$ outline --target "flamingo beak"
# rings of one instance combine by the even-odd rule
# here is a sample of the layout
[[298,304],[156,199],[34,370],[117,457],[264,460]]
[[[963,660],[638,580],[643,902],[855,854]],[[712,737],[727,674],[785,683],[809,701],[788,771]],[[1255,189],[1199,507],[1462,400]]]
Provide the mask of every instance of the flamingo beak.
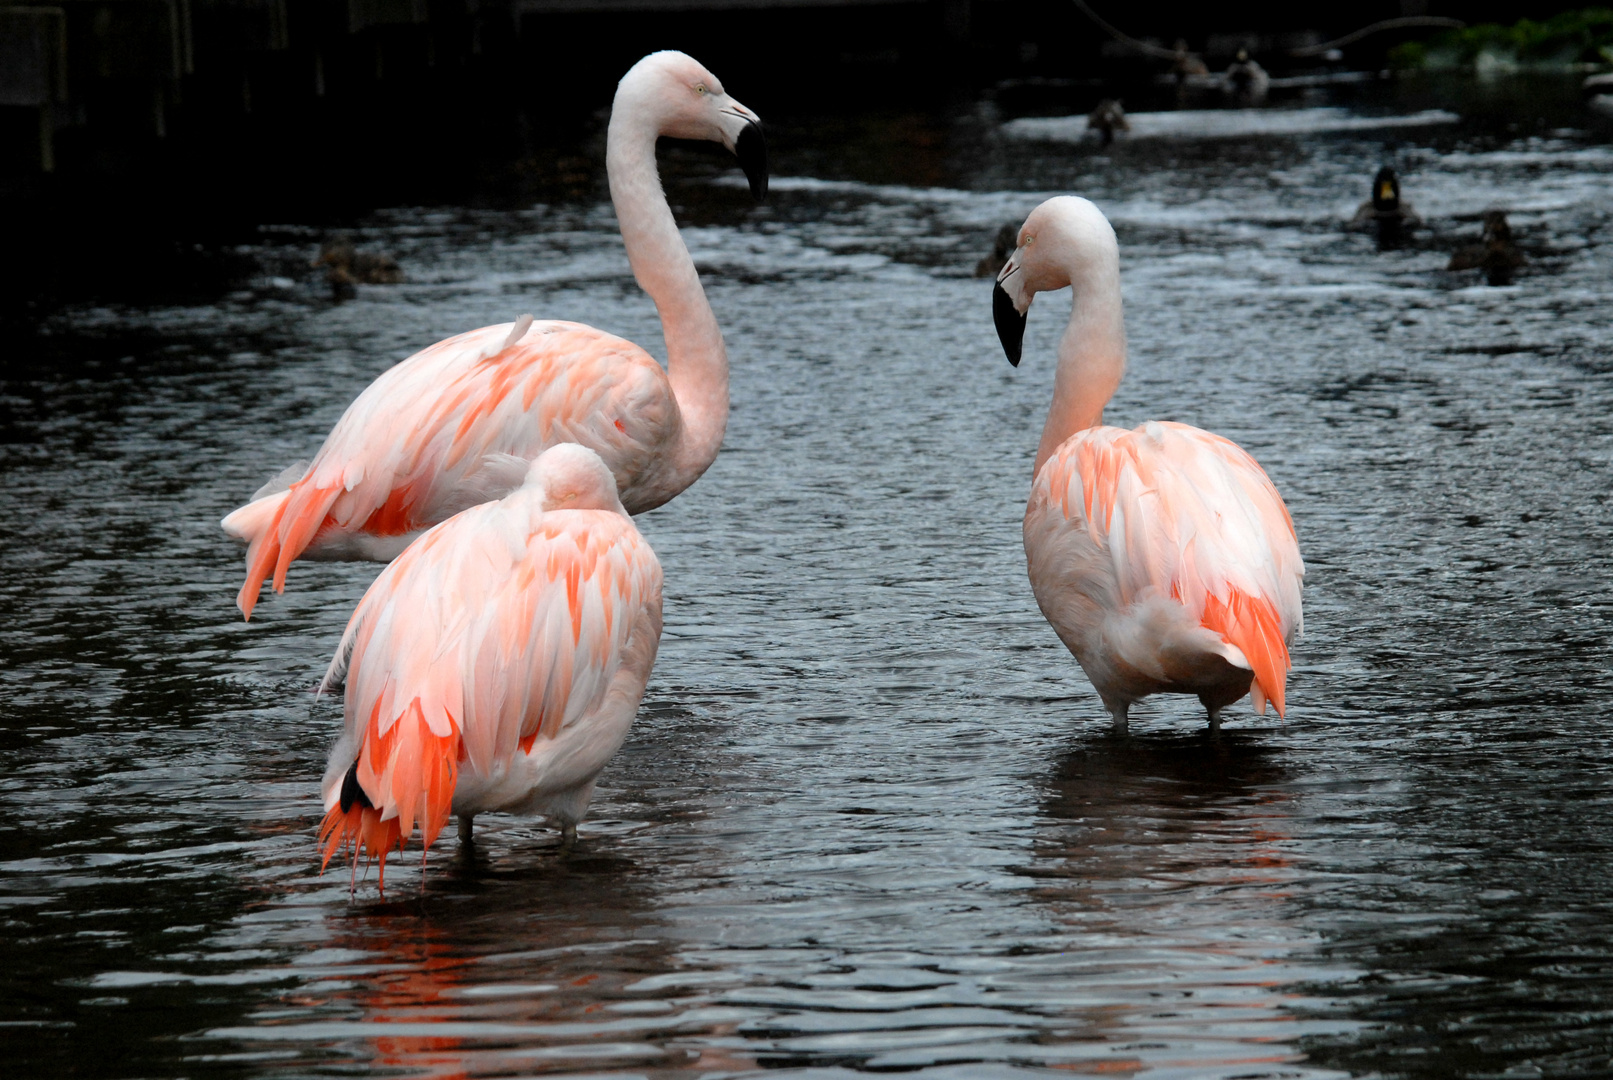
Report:
[[765,201],[768,185],[767,147],[759,120],[749,120],[744,128],[740,130],[735,142],[734,151],[741,167],[747,178],[753,198],[758,202]]
[[1018,297],[1023,295],[1022,285],[1023,281],[1016,252],[1004,266],[997,279],[993,291],[993,317],[1000,341],[1010,364],[1017,368],[1021,359],[1023,337],[1028,314],[1029,300],[1025,300],[1022,307]]
[[759,117],[752,111],[730,97],[723,96],[717,103],[719,107],[719,125],[722,144],[734,153],[742,170],[746,175],[753,198],[758,202],[764,201],[768,190],[767,148]]

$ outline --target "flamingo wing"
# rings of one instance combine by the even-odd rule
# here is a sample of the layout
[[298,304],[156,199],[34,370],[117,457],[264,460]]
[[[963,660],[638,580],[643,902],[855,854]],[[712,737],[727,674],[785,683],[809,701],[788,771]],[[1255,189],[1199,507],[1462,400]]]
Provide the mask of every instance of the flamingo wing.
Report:
[[1302,630],[1301,586],[1305,571],[1292,521],[1275,487],[1252,457],[1230,440],[1178,422],[1151,422],[1131,431],[1108,427],[1088,429],[1065,442],[1039,473],[1035,485],[1069,522],[1085,529],[1096,548],[1108,553],[1122,606],[1154,593],[1176,598],[1203,625],[1240,650],[1251,664],[1257,707],[1269,700],[1283,713],[1290,644]]
[[598,710],[626,656],[632,634],[653,623],[647,646],[653,655],[660,623],[661,571],[655,555],[626,516],[608,510],[536,510],[537,497],[518,496],[465,511],[422,536],[381,574],[355,610],[326,680],[327,688],[347,676],[345,731],[325,780],[325,859],[350,839],[383,856],[409,837],[418,821],[427,848],[447,821],[461,764],[485,776]]
[[552,444],[575,442],[595,450],[605,460],[630,508],[635,482],[675,431],[676,407],[663,369],[637,345],[579,323],[545,322],[490,326],[445,340],[405,360],[376,379],[346,410],[303,475],[288,490],[262,497],[225,519],[224,528],[249,542],[247,577],[237,603],[249,618],[266,576],[282,592],[288,567],[318,536],[338,533],[400,538],[443,520],[466,507],[505,495],[520,484],[528,462]]

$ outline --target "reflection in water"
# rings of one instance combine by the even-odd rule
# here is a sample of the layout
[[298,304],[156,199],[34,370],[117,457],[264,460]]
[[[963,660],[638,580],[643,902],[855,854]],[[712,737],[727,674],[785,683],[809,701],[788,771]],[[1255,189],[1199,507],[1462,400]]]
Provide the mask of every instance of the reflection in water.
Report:
[[246,1043],[267,1060],[291,1053],[300,1067],[362,1067],[365,1071],[441,1078],[632,1067],[742,1068],[751,1064],[724,1052],[716,1064],[680,1042],[679,1034],[692,1026],[717,1034],[723,1029],[656,994],[644,995],[674,970],[673,949],[665,928],[648,911],[651,895],[643,868],[594,844],[568,854],[519,828],[486,833],[475,846],[433,863],[429,884],[383,903],[356,904],[325,914],[319,948],[287,973],[313,959],[342,966],[346,978],[325,969],[241,1024],[207,1032],[205,1039]]
[[1317,939],[1294,924],[1287,900],[1299,874],[1294,862],[1288,770],[1259,733],[1181,734],[1097,738],[1067,753],[1047,786],[1036,860],[1021,871],[1037,880],[1033,895],[1047,905],[1093,986],[1092,1053],[1113,1069],[1120,1064],[1110,1053],[1116,1043],[1134,1047],[1134,1069],[1177,1069],[1204,1076],[1226,1069],[1283,1064],[1285,1075],[1321,1075],[1302,1067],[1293,1043],[1306,1034],[1339,1032],[1338,1025],[1302,1018],[1315,1005],[1289,988],[1299,982],[1342,977],[1305,960]]

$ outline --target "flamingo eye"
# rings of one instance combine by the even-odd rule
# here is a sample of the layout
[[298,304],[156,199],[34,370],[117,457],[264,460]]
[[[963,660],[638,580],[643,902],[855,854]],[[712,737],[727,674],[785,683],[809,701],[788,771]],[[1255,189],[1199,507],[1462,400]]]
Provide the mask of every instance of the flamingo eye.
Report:
[[697,94],[704,95],[709,92],[707,87],[703,84],[698,84],[694,87]]

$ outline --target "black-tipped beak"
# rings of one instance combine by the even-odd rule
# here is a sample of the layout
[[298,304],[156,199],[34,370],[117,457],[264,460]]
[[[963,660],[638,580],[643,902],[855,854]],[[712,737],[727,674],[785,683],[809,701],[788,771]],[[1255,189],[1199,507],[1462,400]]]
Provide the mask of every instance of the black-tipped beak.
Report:
[[760,123],[752,120],[741,130],[735,143],[735,152],[740,165],[748,180],[753,198],[758,202],[765,201],[768,189],[767,149]]
[[1023,336],[1028,314],[1022,314],[1016,310],[1013,300],[999,282],[993,286],[993,315],[996,328],[1007,358],[1011,365],[1017,368],[1021,358]]

